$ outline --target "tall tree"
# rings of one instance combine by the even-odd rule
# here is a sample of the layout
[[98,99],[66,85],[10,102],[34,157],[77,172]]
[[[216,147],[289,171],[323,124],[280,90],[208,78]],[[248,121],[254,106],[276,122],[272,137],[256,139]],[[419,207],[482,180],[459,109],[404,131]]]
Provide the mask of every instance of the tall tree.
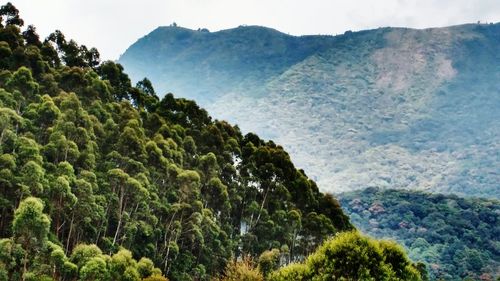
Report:
[[19,17],[19,10],[10,2],[8,2],[8,3],[0,7],[0,24],[1,26],[4,22],[5,19],[5,25],[15,25],[20,27],[24,25],[24,21]]
[[44,247],[48,240],[50,221],[49,217],[43,213],[43,204],[41,200],[33,197],[29,197],[22,201],[15,212],[12,225],[13,229],[13,237],[15,241],[21,244],[25,252],[25,255],[23,261],[23,281],[29,269],[29,264],[30,258],[28,257],[35,255],[35,253]]

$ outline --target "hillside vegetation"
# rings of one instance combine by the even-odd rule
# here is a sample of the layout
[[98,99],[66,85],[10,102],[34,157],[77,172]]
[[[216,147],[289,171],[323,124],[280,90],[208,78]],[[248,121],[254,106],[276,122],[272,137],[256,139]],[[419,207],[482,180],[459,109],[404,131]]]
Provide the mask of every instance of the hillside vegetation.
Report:
[[136,80],[148,75],[162,91],[173,90],[181,96],[194,98],[216,117],[237,122],[244,131],[252,131],[283,144],[296,164],[307,172],[323,190],[335,193],[375,186],[387,188],[405,188],[500,198],[500,159],[497,152],[500,148],[500,111],[500,24],[470,24],[451,27],[419,30],[400,28],[386,28],[357,32],[348,32],[339,36],[291,36],[264,27],[246,26],[215,32],[191,30],[175,26],[158,28],[129,47],[119,60]]
[[[264,141],[254,134],[242,135],[238,127],[213,119],[193,101],[175,98],[171,93],[159,99],[148,79],[142,79],[134,87],[120,65],[110,61],[100,62],[98,51],[68,39],[58,30],[42,41],[32,25],[20,31],[24,23],[14,6],[9,3],[0,8],[0,280],[145,280],[149,281],[182,280],[209,280],[213,277],[229,278],[231,261],[241,258],[259,260],[259,269],[253,272],[257,279],[273,271],[283,264],[302,260],[333,235],[353,228],[334,197],[320,192],[315,183],[301,170],[296,169],[286,151],[272,141]],[[377,247],[375,262],[385,265],[393,252],[403,256],[404,263],[382,268],[387,274],[406,269],[416,272],[416,267],[408,261],[404,253],[396,250],[382,254]],[[352,265],[361,268],[372,266],[370,259]],[[275,252],[280,254],[279,264],[275,262]],[[349,246],[350,241],[340,241],[342,245]],[[347,271],[342,275],[349,277],[351,273]]]
[[408,249],[409,255],[412,259],[426,262],[430,274],[433,279],[454,280],[461,280],[468,277],[474,280],[496,280],[500,275],[500,202],[495,200],[466,199],[451,195],[428,194],[420,192],[393,190],[383,190],[375,188],[371,188],[341,195],[341,202],[352,221],[360,230],[365,231],[378,238],[394,238]]
[[316,252],[309,256],[305,263],[297,263],[289,265],[270,274],[269,280],[274,281],[282,281],[295,280],[300,281],[315,280],[421,280],[419,269],[424,269],[422,264],[415,265],[405,256],[404,251],[400,246],[393,242],[387,241],[377,241],[361,235],[357,233],[345,232],[326,242]]

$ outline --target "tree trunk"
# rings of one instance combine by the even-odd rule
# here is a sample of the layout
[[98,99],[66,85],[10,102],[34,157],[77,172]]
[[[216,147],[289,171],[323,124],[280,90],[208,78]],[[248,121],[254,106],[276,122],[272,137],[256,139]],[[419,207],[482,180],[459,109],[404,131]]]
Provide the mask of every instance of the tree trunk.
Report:
[[164,270],[162,271],[166,272],[168,264],[168,259],[170,248],[170,240],[171,242],[170,238],[167,245],[167,250],[164,260]]
[[[99,240],[102,228],[103,228],[105,223],[108,221],[109,203],[108,203],[106,207],[106,209],[104,217],[102,220],[101,224],[99,228],[95,242],[95,244],[97,244]],[[105,233],[107,232],[107,228],[108,226],[106,223]]]
[[25,281],[25,277],[28,270],[27,271],[28,254],[28,253],[30,246],[29,239],[27,243],[26,242],[26,246],[25,253],[23,263],[23,270],[22,281]]
[[56,215],[56,225],[55,223],[56,231],[56,236],[59,240],[61,237],[59,236],[59,232],[61,227],[60,223],[60,219],[62,211],[62,206],[61,208],[62,202],[62,195],[61,193],[58,201],[56,210],[58,210],[57,214]]
[[67,161],[67,157],[69,148],[69,146],[66,146],[64,159],[65,163]]
[[0,135],[0,146],[3,142],[3,141],[5,129],[3,129],[1,134]]
[[119,220],[114,237],[112,245],[114,246],[117,240],[118,235],[120,230],[123,218],[123,214],[125,206],[124,197],[124,190],[123,185],[122,185],[119,203]]
[[116,229],[116,230],[113,241],[112,246],[114,246],[116,242],[119,232],[122,222],[122,215],[120,215],[118,225]]
[[73,228],[74,216],[74,211],[72,214],[72,217],[69,230],[67,241],[66,245],[65,254],[68,255],[70,242]]
[[258,215],[253,226],[251,226],[252,228],[257,225],[260,219],[261,215],[263,209],[269,192],[270,188],[269,185],[266,190],[265,194],[260,207]]

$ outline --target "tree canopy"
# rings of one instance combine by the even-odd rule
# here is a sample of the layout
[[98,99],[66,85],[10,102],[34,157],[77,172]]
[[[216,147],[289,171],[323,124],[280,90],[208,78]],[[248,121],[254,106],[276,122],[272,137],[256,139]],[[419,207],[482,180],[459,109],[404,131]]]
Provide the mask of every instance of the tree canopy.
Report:
[[427,280],[426,272],[419,271],[420,267],[410,261],[402,248],[395,243],[390,241],[378,241],[362,235],[357,232],[344,232],[327,241],[312,254],[307,259],[304,264],[297,263],[289,265],[271,274],[269,280],[274,281],[297,280],[370,280]]
[[193,101],[175,98],[171,93],[160,99],[149,80],[144,79],[134,87],[121,65],[110,61],[100,62],[98,51],[67,39],[61,31],[56,31],[41,41],[32,25],[21,31],[23,22],[17,10],[10,3],[1,7],[0,46],[0,236],[0,280],[166,280],[206,280],[224,271],[230,261],[247,256],[256,259],[264,252],[273,249],[289,249],[283,260],[287,263],[302,260],[324,241],[339,232],[353,228],[334,197],[321,193],[315,183],[302,171],[296,168],[283,147],[252,134],[243,135],[238,127],[212,118]]

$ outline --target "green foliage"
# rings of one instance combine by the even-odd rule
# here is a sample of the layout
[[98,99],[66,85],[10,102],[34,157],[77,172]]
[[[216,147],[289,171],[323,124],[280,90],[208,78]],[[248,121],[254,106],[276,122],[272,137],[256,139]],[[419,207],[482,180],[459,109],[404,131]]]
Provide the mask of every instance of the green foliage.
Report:
[[[410,257],[414,260],[419,260],[426,263],[430,276],[437,279],[452,280],[462,279],[467,277],[478,278],[482,275],[488,275],[494,278],[498,277],[497,269],[500,263],[497,246],[499,242],[498,212],[500,211],[500,204],[495,200],[473,199],[466,199],[451,195],[428,194],[428,193],[370,188],[362,191],[342,194],[341,199],[342,204],[351,217],[354,223],[362,230],[376,237],[393,237],[407,249]],[[397,251],[393,258],[398,262],[403,261]],[[396,249],[400,246],[385,244],[386,249]]]
[[[162,274],[173,280],[208,280],[224,270],[231,259],[249,255],[255,257],[268,249],[276,248],[282,250],[281,259],[289,261],[301,259],[329,236],[352,227],[334,198],[320,193],[315,183],[294,167],[287,152],[280,146],[251,134],[243,136],[238,127],[213,119],[193,101],[175,98],[172,93],[159,100],[149,80],[145,79],[133,87],[122,66],[113,62],[99,62],[98,52],[65,38],[62,32],[56,31],[41,43],[34,27],[30,26],[22,32],[16,19],[17,12],[6,5],[8,24],[0,27],[0,66],[0,236],[5,238],[1,243],[0,276],[15,280],[34,278],[51,278],[55,280],[165,280]],[[274,260],[269,270],[277,267]]]
[[8,3],[0,7],[0,26],[3,27],[4,22],[3,22],[5,19],[5,25],[12,25],[23,26],[24,22],[19,16],[19,12],[16,7],[9,2]]
[[315,252],[308,257],[304,264],[291,264],[274,272],[269,276],[269,280],[273,281],[288,280],[416,280],[414,281],[422,280],[421,276],[415,265],[411,263],[407,257],[405,252],[393,242],[387,241],[378,241],[361,235],[357,232],[345,232],[338,235],[326,242]]
[[74,248],[68,260],[61,246],[49,241],[48,235],[50,223],[48,216],[43,213],[43,204],[38,198],[30,197],[22,201],[15,212],[12,224],[14,237],[0,240],[0,278],[11,280],[63,280],[67,279],[74,280],[99,280],[103,281],[120,280],[140,280],[144,278],[152,277],[161,280],[161,271],[154,266],[151,260],[143,258],[138,262],[133,258],[131,252],[123,249],[111,256],[104,255],[96,245],[79,245]]
[[229,262],[226,267],[223,273],[220,277],[213,279],[216,281],[263,281],[264,278],[261,272],[256,268],[254,266],[251,260],[247,257],[240,261]]
[[308,280],[309,276],[308,272],[307,265],[299,263],[293,263],[284,267],[279,270],[275,271],[269,276],[269,280],[274,281],[278,281],[299,280]]
[[80,270],[79,276],[80,280],[96,280],[101,281],[108,280],[110,279],[110,275],[106,265],[106,261],[103,259],[99,257],[94,257],[84,264]]
[[264,252],[259,256],[258,261],[258,267],[259,271],[264,275],[262,276],[266,276],[271,272],[279,268],[280,264],[280,251],[277,249],[273,249]]
[[141,280],[145,281],[169,281],[169,279],[163,276],[159,275],[153,275],[151,276],[150,276]]
[[23,245],[24,250],[28,253],[32,253],[38,249],[44,247],[47,240],[48,232],[49,232],[50,220],[48,216],[43,213],[43,204],[41,200],[33,197],[29,197],[22,201],[17,209],[16,209],[12,223],[13,234],[15,241]]

